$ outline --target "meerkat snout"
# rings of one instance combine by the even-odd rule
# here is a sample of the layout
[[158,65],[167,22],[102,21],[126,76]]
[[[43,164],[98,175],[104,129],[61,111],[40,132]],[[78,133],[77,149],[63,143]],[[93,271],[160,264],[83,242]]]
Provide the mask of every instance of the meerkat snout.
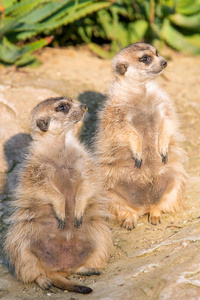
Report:
[[167,61],[163,60],[162,60],[160,64],[161,64],[161,66],[163,69],[167,67]]
[[82,103],[81,108],[85,113],[88,109],[87,106],[84,104],[83,105]]

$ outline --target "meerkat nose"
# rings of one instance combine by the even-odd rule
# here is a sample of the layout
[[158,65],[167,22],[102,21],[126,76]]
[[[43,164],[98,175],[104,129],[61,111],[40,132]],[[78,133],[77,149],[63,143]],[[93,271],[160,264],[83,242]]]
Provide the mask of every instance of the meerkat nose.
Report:
[[167,61],[163,60],[161,62],[161,67],[164,68],[167,66]]
[[83,105],[82,103],[81,108],[83,111],[87,111],[88,108],[87,107],[84,103]]

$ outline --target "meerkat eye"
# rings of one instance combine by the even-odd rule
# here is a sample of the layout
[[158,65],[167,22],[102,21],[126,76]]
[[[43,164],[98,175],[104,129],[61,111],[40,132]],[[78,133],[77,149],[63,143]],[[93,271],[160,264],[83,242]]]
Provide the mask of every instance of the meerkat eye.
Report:
[[156,49],[156,56],[159,56],[159,53]]
[[66,113],[68,113],[70,108],[70,105],[68,104],[60,104],[56,109],[57,112],[62,111]]
[[139,61],[143,62],[144,63],[149,64],[152,60],[151,56],[147,55],[142,56],[140,59],[139,57]]

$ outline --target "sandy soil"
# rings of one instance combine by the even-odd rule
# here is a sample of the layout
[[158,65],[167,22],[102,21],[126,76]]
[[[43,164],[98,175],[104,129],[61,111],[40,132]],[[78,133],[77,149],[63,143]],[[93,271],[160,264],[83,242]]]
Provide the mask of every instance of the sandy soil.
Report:
[[[113,234],[114,249],[107,266],[100,276],[83,277],[79,276],[71,276],[73,280],[93,288],[93,293],[87,296],[66,292],[53,288],[49,291],[42,291],[36,284],[24,285],[14,278],[5,265],[3,255],[1,256],[0,275],[0,298],[8,300],[15,299],[84,299],[82,298],[111,300],[124,298],[141,300],[150,299],[180,299],[184,300],[193,299],[200,299],[200,157],[200,96],[199,92],[200,78],[200,57],[185,56],[166,50],[165,55],[170,56],[164,76],[160,76],[158,80],[160,84],[174,100],[182,123],[182,128],[186,138],[183,146],[188,154],[188,163],[187,167],[189,178],[185,200],[186,208],[176,214],[164,215],[162,219],[162,224],[155,226],[149,224],[146,217],[141,218],[136,229],[130,232],[114,224],[109,224]],[[81,137],[84,142],[90,144],[91,138],[94,132],[97,111],[105,99],[109,83],[112,78],[111,61],[102,60],[96,57],[86,49],[47,49],[37,53],[43,64],[36,69],[28,68],[16,70],[12,67],[8,68],[0,67],[0,193],[0,232],[3,237],[7,224],[6,218],[9,214],[9,203],[12,199],[12,192],[15,180],[14,171],[18,169],[18,164],[22,158],[22,154],[29,140],[29,116],[32,109],[38,102],[50,96],[61,95],[66,95],[87,104],[89,110],[82,129]]]

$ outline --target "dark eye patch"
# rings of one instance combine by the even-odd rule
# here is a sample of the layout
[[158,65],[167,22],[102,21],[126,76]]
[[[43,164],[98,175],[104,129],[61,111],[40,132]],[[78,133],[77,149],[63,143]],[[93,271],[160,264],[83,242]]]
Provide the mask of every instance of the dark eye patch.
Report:
[[58,112],[62,112],[67,113],[69,112],[70,106],[68,103],[61,103],[60,105],[59,103],[59,107],[58,105],[55,110]]
[[140,59],[139,57],[139,61],[145,63],[146,64],[150,64],[152,60],[152,57],[149,55],[143,55]]
[[156,49],[156,56],[159,56],[159,53]]

